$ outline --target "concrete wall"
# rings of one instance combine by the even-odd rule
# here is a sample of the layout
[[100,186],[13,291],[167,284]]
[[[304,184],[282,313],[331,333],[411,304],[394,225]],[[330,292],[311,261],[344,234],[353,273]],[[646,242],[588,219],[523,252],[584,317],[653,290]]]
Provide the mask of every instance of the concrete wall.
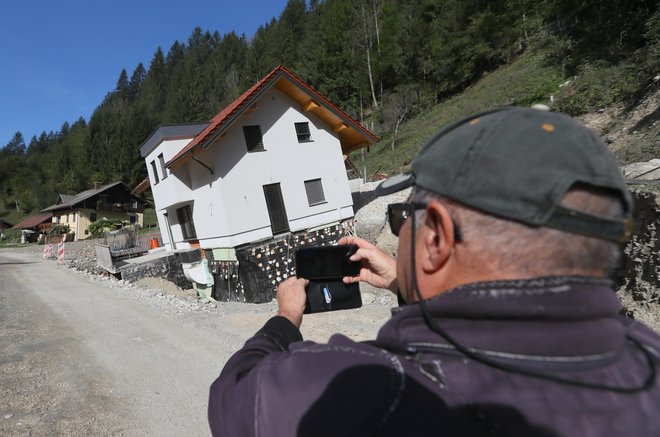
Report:
[[[296,103],[275,87],[261,97],[254,112],[243,116],[214,144],[195,157],[213,169],[213,173],[193,159],[174,171],[169,177],[152,188],[164,241],[169,242],[163,212],[168,213],[172,236],[177,248],[187,248],[176,215],[176,209],[186,204],[191,205],[197,237],[202,248],[233,247],[272,237],[271,226],[263,191],[264,184],[280,183],[291,232],[329,224],[353,217],[352,200],[339,140],[328,125],[318,119],[303,112]],[[243,125],[261,125],[265,151],[248,153],[242,129]],[[321,178],[326,203],[309,207],[303,181]],[[151,160],[157,160],[158,153],[163,153],[167,162],[167,151],[173,155],[175,146],[181,149],[183,143],[162,142],[147,158],[147,167],[153,182]],[[294,122],[309,122],[312,142],[298,143]]]
[[212,260],[208,250],[206,254],[210,269],[214,277],[214,297],[221,301],[235,301],[253,303],[260,303],[269,302],[274,298],[278,284],[290,276],[295,276],[295,252],[297,248],[306,245],[333,245],[344,235],[353,234],[355,229],[353,220],[348,220],[341,223],[312,231],[300,231],[271,239],[242,246],[236,249],[236,257],[238,262]]
[[[175,208],[171,205],[176,205],[181,202],[191,202],[193,198],[192,191],[189,186],[189,180],[186,170],[180,171],[173,177],[167,169],[166,172],[167,177],[163,178],[164,174],[160,164],[159,155],[163,154],[164,162],[168,162],[172,158],[189,143],[192,138],[186,138],[174,140],[166,140],[162,142],[150,153],[145,157],[145,161],[152,190],[157,218],[163,243],[168,249],[172,249],[167,223],[164,214],[171,210],[172,212],[172,217],[176,217]],[[158,173],[159,182],[157,184],[151,162],[154,162]],[[176,233],[175,241],[183,241],[182,235],[179,228]],[[190,244],[178,244],[176,248],[188,248]]]

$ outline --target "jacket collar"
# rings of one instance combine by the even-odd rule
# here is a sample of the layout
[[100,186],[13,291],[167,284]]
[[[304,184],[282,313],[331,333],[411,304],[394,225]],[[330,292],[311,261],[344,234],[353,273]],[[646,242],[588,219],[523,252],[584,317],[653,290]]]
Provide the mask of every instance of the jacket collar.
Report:
[[[469,347],[523,354],[566,355],[603,354],[619,349],[625,342],[625,326],[617,316],[621,306],[612,288],[609,280],[584,277],[545,277],[527,280],[501,281],[474,283],[458,287],[425,301],[430,316],[460,342]],[[420,303],[415,303],[393,310],[393,318],[382,327],[378,335],[378,343],[395,347],[417,342],[446,343],[440,336],[429,329],[424,321]]]

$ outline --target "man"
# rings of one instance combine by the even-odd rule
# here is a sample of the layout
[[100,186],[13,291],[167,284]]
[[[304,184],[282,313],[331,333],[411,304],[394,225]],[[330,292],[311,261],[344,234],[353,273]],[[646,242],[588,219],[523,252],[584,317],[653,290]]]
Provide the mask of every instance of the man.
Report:
[[214,435],[255,436],[420,436],[424,435],[581,436],[660,435],[660,379],[656,377],[660,354],[660,337],[644,326],[619,315],[620,305],[607,279],[617,262],[620,243],[629,236],[632,200],[616,163],[604,144],[592,133],[568,117],[538,109],[504,108],[476,114],[444,128],[424,146],[412,164],[412,172],[379,185],[377,195],[414,186],[408,203],[389,205],[388,218],[393,234],[400,236],[397,261],[370,244],[356,237],[343,238],[339,244],[354,243],[361,247],[351,259],[362,262],[361,274],[344,282],[362,281],[400,293],[403,303],[379,332],[375,342],[357,343],[337,334],[326,345],[303,341],[299,329],[304,308],[304,279],[288,279],[277,288],[279,312],[230,359],[210,390],[209,422]]

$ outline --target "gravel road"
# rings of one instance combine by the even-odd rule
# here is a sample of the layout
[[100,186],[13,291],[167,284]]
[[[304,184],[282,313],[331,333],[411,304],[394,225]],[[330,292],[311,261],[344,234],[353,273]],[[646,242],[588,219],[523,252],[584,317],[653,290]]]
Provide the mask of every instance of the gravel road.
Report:
[[[142,282],[136,286],[112,278],[80,273],[51,261],[41,259],[39,250],[5,249],[0,252],[0,350],[0,385],[2,389],[0,408],[0,435],[15,436],[50,435],[175,436],[205,436],[210,434],[206,418],[208,388],[226,361],[276,310],[275,303],[259,304],[220,303],[198,300],[189,292],[155,280]],[[395,299],[391,294],[363,286],[364,305],[361,309],[306,316],[302,328],[305,339],[324,341],[337,331],[357,340],[373,338],[381,325],[388,318]]]

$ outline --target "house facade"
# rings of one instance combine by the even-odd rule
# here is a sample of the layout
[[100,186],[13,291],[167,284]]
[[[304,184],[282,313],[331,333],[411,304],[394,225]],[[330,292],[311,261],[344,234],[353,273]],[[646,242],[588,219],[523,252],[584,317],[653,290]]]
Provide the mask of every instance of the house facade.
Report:
[[[279,66],[267,75],[211,120],[210,124],[161,127],[152,134],[140,148],[146,164],[163,242],[168,250],[197,248],[213,250],[212,261],[237,262],[237,250],[268,244],[275,239],[331,227],[341,228],[341,224],[355,216],[345,161],[350,152],[374,143],[379,139],[284,67]],[[268,278],[270,285],[286,277],[284,267],[277,277]]]
[[[163,241],[169,248],[231,248],[283,234],[339,222],[354,217],[353,204],[344,161],[347,152],[375,143],[375,137],[283,67],[278,67],[205,126],[180,127],[179,137],[175,126],[162,127],[151,136],[162,141],[146,141],[140,149],[146,163]],[[195,129],[199,129],[192,140],[179,138],[187,132],[189,137]]]
[[91,237],[88,226],[98,220],[105,219],[118,219],[131,224],[143,225],[144,209],[146,205],[144,201],[138,197],[131,195],[129,187],[122,182],[117,182],[105,185],[96,184],[94,188],[74,195],[61,195],[56,204],[41,211],[52,214],[51,223],[56,224],[68,225],[74,241],[85,239]]

